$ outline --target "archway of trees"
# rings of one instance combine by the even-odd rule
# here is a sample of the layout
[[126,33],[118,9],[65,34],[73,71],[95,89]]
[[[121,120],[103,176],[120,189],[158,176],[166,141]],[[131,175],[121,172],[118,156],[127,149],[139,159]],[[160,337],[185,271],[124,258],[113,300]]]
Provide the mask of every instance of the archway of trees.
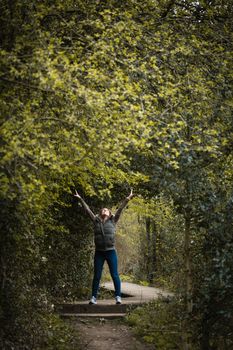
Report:
[[169,0],[85,1],[81,0],[51,1],[1,0],[0,15],[1,31],[0,35],[1,71],[0,78],[1,102],[1,184],[0,189],[1,211],[0,250],[1,260],[0,321],[1,349],[49,349],[53,346],[64,350],[64,343],[57,338],[58,327],[51,306],[54,300],[85,297],[89,292],[92,258],[92,242],[91,227],[82,209],[72,196],[72,192],[76,187],[94,210],[103,205],[115,206],[133,186],[136,196],[125,213],[119,231],[119,248],[122,260],[122,271],[136,278],[168,287],[176,292],[182,302],[182,322],[186,349],[231,349],[233,342],[232,336],[233,246],[232,234],[233,178],[232,133],[233,129],[232,106],[232,2],[228,0],[173,1]]

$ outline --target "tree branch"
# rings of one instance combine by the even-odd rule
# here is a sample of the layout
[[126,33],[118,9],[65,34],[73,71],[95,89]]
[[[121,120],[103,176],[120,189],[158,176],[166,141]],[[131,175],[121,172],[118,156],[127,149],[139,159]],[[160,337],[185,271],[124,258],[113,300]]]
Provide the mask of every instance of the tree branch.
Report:
[[29,89],[33,89],[45,92],[54,92],[53,90],[49,89],[43,89],[37,86],[29,84],[30,83],[22,82],[22,81],[7,79],[9,78],[0,77],[0,81],[1,80],[10,84],[15,84],[23,86]]

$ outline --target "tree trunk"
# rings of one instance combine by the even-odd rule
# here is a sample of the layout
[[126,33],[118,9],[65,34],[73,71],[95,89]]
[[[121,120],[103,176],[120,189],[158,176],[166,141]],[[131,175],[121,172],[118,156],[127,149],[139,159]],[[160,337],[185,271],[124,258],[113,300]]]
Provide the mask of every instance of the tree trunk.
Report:
[[191,231],[190,233],[191,222],[191,218],[189,213],[187,213],[185,217],[185,239],[184,244],[185,264],[185,280],[186,286],[185,291],[186,309],[189,315],[191,313],[193,308],[192,293],[192,277],[191,264],[190,247],[190,243],[191,237],[190,239]]
[[147,248],[146,255],[146,267],[147,279],[150,283],[151,275],[150,273],[151,269],[151,264],[150,260],[151,252],[150,246],[151,248],[151,235],[150,230],[151,226],[151,222],[150,218],[146,218],[146,250]]
[[210,342],[209,340],[210,336],[209,331],[208,322],[206,318],[207,317],[203,317],[202,326],[202,335],[200,341],[201,350],[210,350]]
[[152,277],[154,278],[155,277],[155,273],[157,269],[157,230],[155,221],[153,221],[152,226],[152,256],[151,267],[153,275]]
[[191,350],[190,338],[189,325],[189,315],[191,314],[193,306],[192,293],[192,285],[191,264],[190,245],[191,237],[191,217],[189,212],[186,212],[185,219],[185,233],[184,246],[184,250],[185,278],[185,300],[186,306],[187,318],[184,322],[183,333],[183,350]]
[[153,283],[153,279],[155,274],[157,263],[157,248],[156,250],[157,236],[156,225],[154,221],[153,222],[150,218],[146,218],[146,250],[147,248],[146,255],[146,266],[147,280],[151,283]]

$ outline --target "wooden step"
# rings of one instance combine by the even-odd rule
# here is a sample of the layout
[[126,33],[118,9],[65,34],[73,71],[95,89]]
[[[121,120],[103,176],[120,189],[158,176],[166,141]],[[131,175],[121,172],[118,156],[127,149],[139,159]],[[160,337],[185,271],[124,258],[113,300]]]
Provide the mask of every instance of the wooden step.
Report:
[[116,305],[116,304],[109,305],[101,304],[92,305],[80,303],[65,303],[56,306],[56,311],[60,314],[62,315],[67,314],[117,314],[126,313],[127,309],[125,304]]
[[77,318],[99,318],[100,320],[100,322],[105,320],[103,319],[110,319],[121,318],[126,316],[126,313],[64,313],[59,315],[63,318],[70,318],[68,319]]

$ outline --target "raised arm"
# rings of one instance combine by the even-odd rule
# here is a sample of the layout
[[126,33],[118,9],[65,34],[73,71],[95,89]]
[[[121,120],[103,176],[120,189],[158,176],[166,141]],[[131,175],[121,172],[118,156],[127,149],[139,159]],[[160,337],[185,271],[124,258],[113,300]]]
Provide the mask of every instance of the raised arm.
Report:
[[115,222],[117,222],[119,219],[122,212],[122,211],[127,204],[132,198],[133,196],[133,192],[131,188],[131,191],[129,195],[129,196],[126,197],[117,210],[114,217]]
[[84,200],[83,199],[75,189],[75,193],[74,196],[78,198],[81,201],[82,205],[92,220],[93,222],[95,219],[95,215]]

